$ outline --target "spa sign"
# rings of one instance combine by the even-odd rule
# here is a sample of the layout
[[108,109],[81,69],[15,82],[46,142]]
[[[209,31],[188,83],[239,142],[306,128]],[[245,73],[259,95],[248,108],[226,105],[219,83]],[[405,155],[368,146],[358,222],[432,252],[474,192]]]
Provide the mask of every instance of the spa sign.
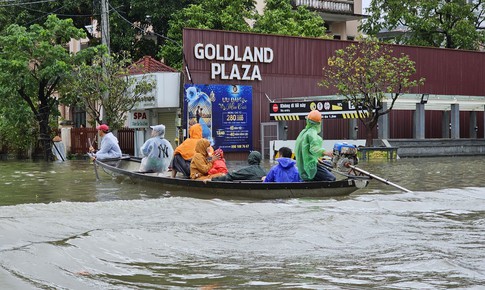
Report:
[[197,43],[194,47],[194,55],[197,60],[207,60],[212,61],[210,71],[211,75],[211,79],[249,81],[253,81],[255,80],[262,81],[262,77],[259,64],[270,63],[272,62],[274,57],[273,50],[268,47],[252,47],[250,46],[242,47],[230,45],[209,44]]

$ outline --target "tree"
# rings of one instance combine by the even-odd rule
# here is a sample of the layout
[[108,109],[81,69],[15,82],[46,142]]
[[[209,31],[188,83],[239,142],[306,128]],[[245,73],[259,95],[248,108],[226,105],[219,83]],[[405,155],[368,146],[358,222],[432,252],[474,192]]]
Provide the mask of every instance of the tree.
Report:
[[319,15],[314,12],[309,11],[305,6],[298,6],[295,11],[288,0],[267,0],[263,15],[258,15],[252,31],[259,33],[277,34],[293,36],[316,37],[324,37],[326,33],[323,20]]
[[190,28],[209,29],[240,31],[250,31],[250,27],[246,19],[254,19],[255,9],[253,0],[205,0],[197,4],[193,4],[175,13],[173,17],[169,22],[169,29],[167,33],[168,39],[163,46],[159,54],[169,66],[180,69],[182,65],[183,54],[182,49],[182,34],[183,28],[190,27]]
[[43,26],[35,24],[27,28],[15,24],[9,26],[4,34],[0,35],[0,86],[9,87],[8,92],[13,92],[17,98],[22,99],[30,109],[38,123],[40,145],[45,159],[49,160],[51,156],[51,128],[49,122],[52,115],[57,113],[58,100],[56,96],[56,92],[63,79],[67,77],[72,69],[76,57],[70,54],[66,47],[67,42],[72,38],[77,39],[85,36],[83,31],[74,27],[71,20],[60,20],[56,16],[50,15]]
[[484,19],[485,2],[481,0],[470,1],[462,0],[431,0],[427,1],[411,0],[372,0],[367,12],[370,16],[364,22],[360,29],[366,34],[375,36],[382,30],[392,31],[400,28],[404,28],[405,32],[396,37],[396,43],[403,44],[439,47],[478,50],[485,44],[485,34],[483,24]]
[[[328,87],[333,87],[355,107],[360,120],[366,129],[366,146],[373,146],[374,129],[378,122],[379,117],[389,113],[400,95],[408,92],[413,87],[424,84],[424,78],[412,80],[411,76],[416,73],[415,64],[407,55],[393,56],[393,51],[389,46],[379,44],[375,39],[367,38],[355,44],[351,44],[345,48],[337,50],[334,55],[328,59],[328,65],[324,67],[324,79],[318,84]],[[390,97],[391,101],[389,108],[383,109],[382,102]]]
[[5,150],[3,153],[11,152],[15,152],[18,158],[24,158],[27,151],[31,146],[36,144],[35,142],[37,135],[36,124],[32,112],[25,102],[19,98],[16,97],[16,93],[7,91],[12,88],[0,87],[0,151]]
[[[131,56],[136,59],[140,58],[145,55],[155,56],[159,50],[159,45],[166,41],[162,36],[167,34],[168,24],[174,13],[199,0],[164,0],[162,6],[158,1],[138,0],[109,0],[111,52],[118,53],[129,51]],[[18,24],[24,26],[43,23],[48,15],[55,14],[61,19],[72,18],[74,26],[84,30],[92,46],[97,46],[100,42],[90,28],[94,18],[100,23],[100,1],[76,0],[66,0],[62,1],[48,1],[32,3],[25,2],[19,3],[6,3],[0,7],[0,31],[12,24]]]
[[[104,123],[108,124],[112,130],[116,130],[122,127],[126,118],[126,113],[133,109],[137,103],[145,101],[153,100],[151,93],[154,87],[154,82],[150,80],[145,76],[140,76],[138,79],[130,76],[129,72],[130,68],[129,66],[132,62],[130,58],[125,55],[118,56],[114,55],[109,56],[105,55],[101,52],[94,56],[90,64],[83,64],[75,68],[73,77],[70,82],[64,85],[61,91],[65,97],[64,102],[72,106],[76,105],[84,107],[86,111],[93,121],[92,126]],[[102,120],[102,109],[105,111],[106,120]],[[108,97],[104,98],[106,92]]]

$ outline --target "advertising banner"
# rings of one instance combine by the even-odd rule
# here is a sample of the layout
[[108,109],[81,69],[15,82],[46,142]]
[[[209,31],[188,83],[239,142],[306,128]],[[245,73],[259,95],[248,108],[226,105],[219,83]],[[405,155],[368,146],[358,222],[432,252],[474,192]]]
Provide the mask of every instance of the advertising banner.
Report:
[[[342,118],[347,119],[358,118],[358,114],[355,108],[349,100],[325,100],[323,101],[313,101],[291,102],[278,102],[270,103],[270,119],[279,121],[298,120],[304,120],[308,113],[313,110],[317,110],[321,112],[324,119],[340,119]],[[367,116],[367,111],[360,112],[365,116]]]
[[220,148],[225,151],[229,152],[246,151],[252,150],[252,87],[239,85],[209,85],[195,84],[193,85],[185,84],[184,115],[187,119],[187,123],[189,127],[197,123],[201,124],[203,131],[203,137],[209,140],[215,149]]

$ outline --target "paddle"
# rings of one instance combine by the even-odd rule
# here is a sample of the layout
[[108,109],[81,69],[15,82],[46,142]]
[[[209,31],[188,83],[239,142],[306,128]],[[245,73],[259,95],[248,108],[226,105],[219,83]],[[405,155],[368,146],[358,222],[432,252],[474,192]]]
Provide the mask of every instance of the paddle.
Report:
[[[96,159],[93,159],[94,170],[96,178],[96,180],[99,180],[99,177],[96,164]],[[90,148],[93,147],[92,144],[91,140],[92,139],[88,138],[88,141]],[[92,156],[92,153],[90,152],[87,154],[90,156]]]
[[356,166],[348,164],[346,164],[346,166],[352,169],[370,177],[377,180],[382,182],[388,185],[390,185],[395,187],[406,192],[412,192],[412,191],[400,186],[382,178],[368,172],[356,167]]

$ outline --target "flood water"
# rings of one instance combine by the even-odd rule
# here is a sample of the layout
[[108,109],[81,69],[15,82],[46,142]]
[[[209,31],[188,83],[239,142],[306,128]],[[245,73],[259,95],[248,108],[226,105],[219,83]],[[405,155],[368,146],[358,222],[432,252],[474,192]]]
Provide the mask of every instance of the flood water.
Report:
[[484,289],[485,281],[485,187],[483,183],[485,156],[406,159],[362,162],[358,167],[413,191],[409,194],[375,180],[367,188],[359,190],[348,197],[320,199],[295,199],[266,201],[203,199],[171,196],[161,188],[150,188],[113,178],[100,170],[100,181],[96,181],[93,166],[89,161],[69,161],[62,163],[0,161],[0,289],[299,289],[359,289],[363,288],[394,289]]

